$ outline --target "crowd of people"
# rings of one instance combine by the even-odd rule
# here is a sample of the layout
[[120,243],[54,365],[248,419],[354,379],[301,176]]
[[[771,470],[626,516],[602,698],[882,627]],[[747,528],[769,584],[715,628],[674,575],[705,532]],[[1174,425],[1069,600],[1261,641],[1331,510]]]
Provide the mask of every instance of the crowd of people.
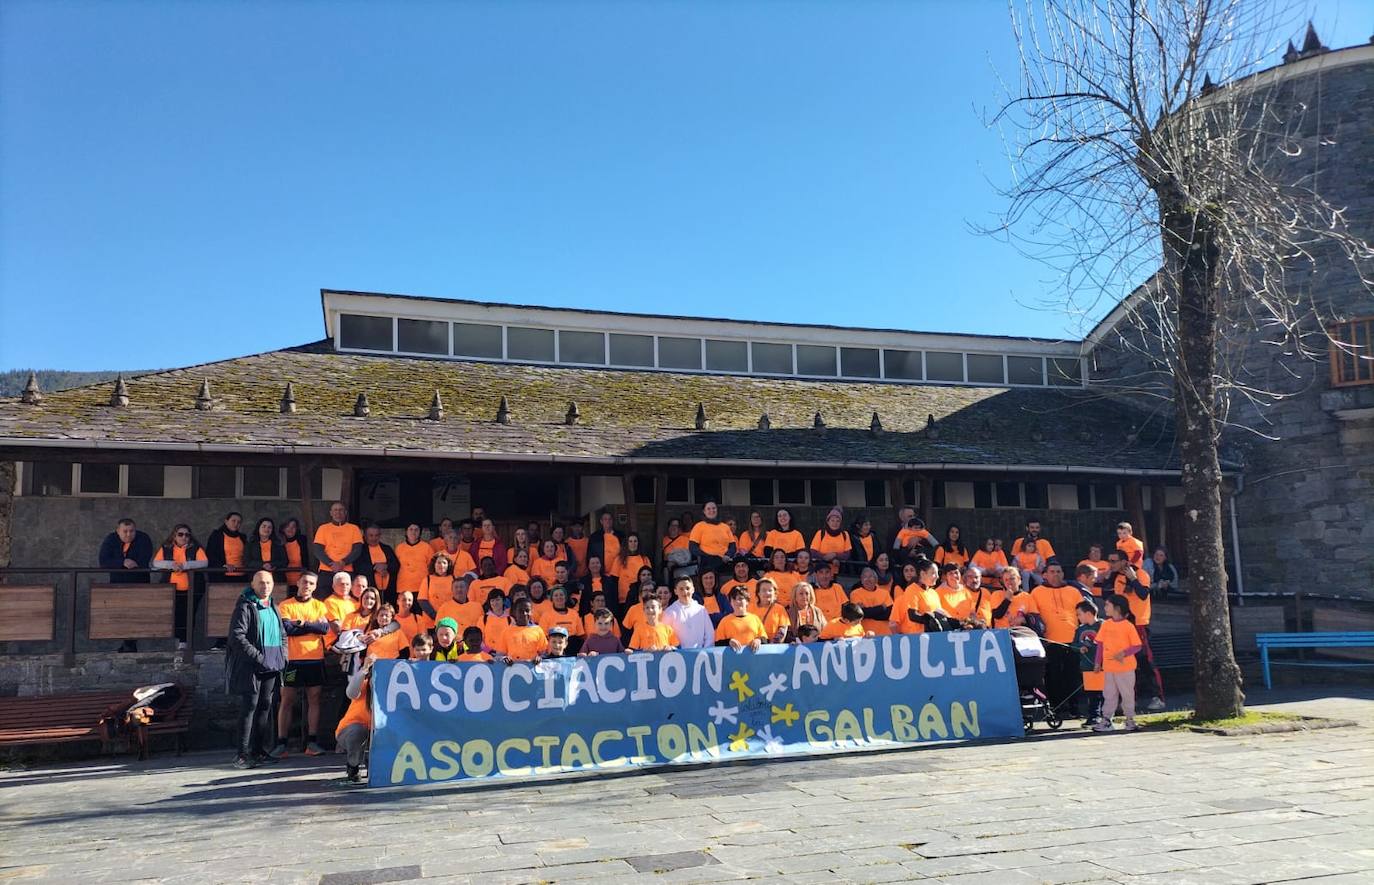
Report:
[[[528,525],[503,538],[479,508],[458,523],[445,519],[426,537],[422,525],[410,524],[396,546],[383,542],[381,528],[350,523],[346,506],[337,501],[309,541],[295,518],[278,525],[264,517],[246,534],[241,513],[229,513],[201,544],[187,525],[177,525],[159,547],[127,519],[102,544],[99,563],[127,582],[166,580],[177,586],[179,640],[184,641],[185,597],[202,590],[198,570],[247,581],[229,629],[228,689],[240,697],[241,737],[236,766],[249,767],[283,757],[297,704],[305,706],[304,754],[325,754],[319,735],[325,686],[342,685],[334,744],[348,756],[348,778],[358,781],[370,720],[366,688],[373,661],[388,658],[509,662],[721,645],[744,651],[768,643],[806,643],[941,630],[1021,627],[1033,630],[1047,645],[1046,690],[1056,707],[1086,696],[1085,724],[1108,731],[1119,702],[1131,729],[1138,693],[1149,710],[1164,709],[1164,690],[1148,641],[1152,599],[1177,587],[1178,575],[1162,547],[1148,556],[1129,523],[1117,524],[1115,545],[1093,545],[1074,565],[1060,557],[1034,517],[1008,546],[994,537],[971,544],[953,524],[937,539],[909,507],[899,509],[895,536],[880,540],[863,516],[846,523],[839,507],[808,538],[783,507],[769,524],[754,510],[742,528],[708,501],[700,514],[671,519],[655,551],[635,532],[620,532],[610,511],[600,512],[590,534],[582,524]],[[274,603],[271,590],[284,580],[289,598]]]

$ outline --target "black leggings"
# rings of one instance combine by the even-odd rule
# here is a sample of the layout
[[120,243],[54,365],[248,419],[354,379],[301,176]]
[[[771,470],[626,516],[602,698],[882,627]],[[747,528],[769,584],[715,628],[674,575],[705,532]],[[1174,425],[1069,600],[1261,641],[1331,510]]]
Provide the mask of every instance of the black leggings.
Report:
[[275,745],[275,712],[280,689],[280,672],[253,675],[253,689],[240,693],[239,720],[240,733],[239,754],[248,758],[264,755]]

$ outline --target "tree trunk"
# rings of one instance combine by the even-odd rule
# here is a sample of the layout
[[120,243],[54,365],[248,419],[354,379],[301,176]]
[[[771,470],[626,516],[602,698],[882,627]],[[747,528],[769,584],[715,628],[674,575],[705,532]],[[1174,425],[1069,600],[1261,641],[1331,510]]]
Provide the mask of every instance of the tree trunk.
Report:
[[1179,347],[1175,384],[1176,425],[1182,453],[1182,473],[1196,691],[1196,715],[1200,720],[1241,716],[1244,701],[1240,671],[1235,660],[1231,634],[1222,528],[1221,483],[1215,380],[1216,351],[1218,334],[1216,247],[1205,217],[1185,211],[1183,198],[1160,193],[1160,205],[1165,231],[1164,252],[1171,271],[1177,275]]

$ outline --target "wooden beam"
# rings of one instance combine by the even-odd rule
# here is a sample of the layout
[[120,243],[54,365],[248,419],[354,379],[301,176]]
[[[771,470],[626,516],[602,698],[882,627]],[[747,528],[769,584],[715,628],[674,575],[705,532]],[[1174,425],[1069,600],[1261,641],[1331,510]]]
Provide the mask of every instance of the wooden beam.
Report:
[[651,559],[663,566],[661,540],[666,535],[667,510],[667,474],[661,472],[654,475],[655,491],[654,518],[654,536],[650,541],[648,549],[652,550]]
[[1123,487],[1124,505],[1133,528],[1135,537],[1149,550],[1149,542],[1147,537],[1140,482],[1136,480],[1126,482]]
[[301,517],[303,524],[302,532],[305,549],[308,553],[309,547],[313,539],[316,528],[313,511],[314,492],[311,482],[311,474],[313,467],[310,462],[303,462],[298,465],[299,477],[299,491],[301,498]]
[[931,514],[933,507],[933,478],[928,474],[920,474],[917,479],[919,486],[919,495],[920,501],[918,510],[920,518],[933,533],[931,526]]
[[1167,523],[1166,490],[1164,485],[1160,484],[1151,485],[1152,510],[1155,516],[1156,529],[1154,546],[1167,546],[1166,536],[1167,532]]
[[905,499],[905,483],[902,474],[892,474],[886,476],[887,491],[890,508],[894,509],[909,504]]
[[627,527],[630,531],[639,532],[634,491],[634,473],[622,473],[622,485],[627,517]]

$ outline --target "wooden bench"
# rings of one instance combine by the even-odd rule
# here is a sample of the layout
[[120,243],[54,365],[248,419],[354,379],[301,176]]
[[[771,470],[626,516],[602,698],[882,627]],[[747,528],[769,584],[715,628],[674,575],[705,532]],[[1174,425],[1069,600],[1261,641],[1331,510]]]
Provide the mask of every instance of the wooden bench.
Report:
[[[1267,689],[1272,688],[1270,649],[1301,649],[1305,648],[1322,649],[1361,648],[1374,647],[1374,632],[1356,631],[1341,632],[1281,633],[1265,633],[1257,635],[1256,640],[1261,660],[1264,684]],[[1374,664],[1348,661],[1304,661],[1282,660],[1273,663],[1291,666],[1320,667],[1326,668],[1374,666]]]
[[0,745],[5,747],[78,742],[99,742],[103,749],[109,745],[109,735],[101,726],[102,719],[127,708],[132,702],[132,691],[80,692],[62,695],[0,698]]

